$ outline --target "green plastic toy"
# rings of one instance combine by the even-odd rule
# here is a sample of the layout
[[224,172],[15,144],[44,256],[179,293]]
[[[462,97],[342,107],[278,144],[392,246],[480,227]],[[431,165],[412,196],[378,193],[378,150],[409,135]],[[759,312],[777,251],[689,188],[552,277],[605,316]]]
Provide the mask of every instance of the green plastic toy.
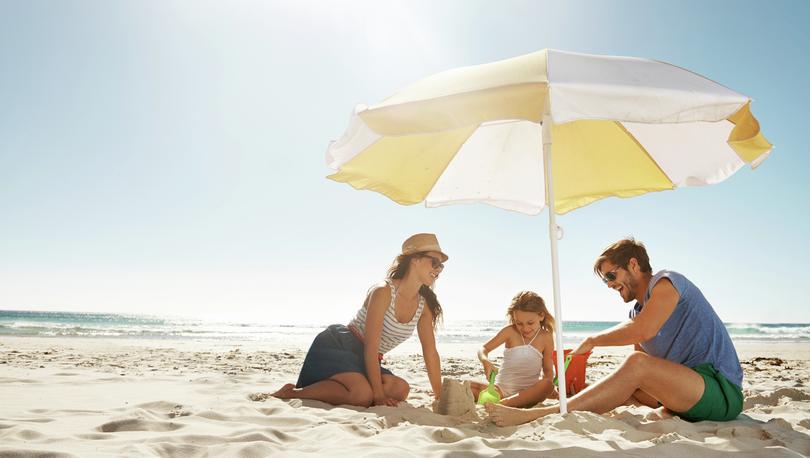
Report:
[[[564,367],[563,372],[566,372],[569,365],[572,359],[572,355],[570,354],[566,356],[564,363]],[[552,382],[554,386],[558,386],[558,380],[557,375],[555,375]]]
[[496,403],[500,401],[501,397],[498,391],[494,387],[495,378],[497,371],[492,369],[489,376],[489,384],[487,388],[479,393],[477,404],[482,405],[488,403]]

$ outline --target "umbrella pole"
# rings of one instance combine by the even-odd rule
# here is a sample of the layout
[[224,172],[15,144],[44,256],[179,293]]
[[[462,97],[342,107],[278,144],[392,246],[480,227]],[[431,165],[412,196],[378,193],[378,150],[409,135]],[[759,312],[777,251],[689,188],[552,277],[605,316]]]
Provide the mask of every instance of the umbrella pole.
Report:
[[562,319],[559,280],[558,261],[558,227],[556,223],[552,176],[552,164],[551,160],[552,144],[551,128],[552,124],[551,117],[547,114],[543,116],[542,131],[544,169],[549,220],[549,233],[551,248],[554,308],[555,312],[555,343],[557,359],[556,363],[557,367],[559,400],[561,414],[567,413],[567,399],[564,363],[564,350],[562,338]]

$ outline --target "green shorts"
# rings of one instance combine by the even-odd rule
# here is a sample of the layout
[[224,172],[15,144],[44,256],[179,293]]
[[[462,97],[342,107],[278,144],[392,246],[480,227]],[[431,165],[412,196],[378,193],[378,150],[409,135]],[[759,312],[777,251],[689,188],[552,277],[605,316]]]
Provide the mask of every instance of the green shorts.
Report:
[[691,368],[703,377],[705,388],[702,396],[696,404],[686,412],[676,413],[680,417],[688,421],[694,422],[706,420],[717,421],[726,421],[735,419],[742,412],[743,402],[743,396],[741,388],[729,381],[710,363],[705,363]]

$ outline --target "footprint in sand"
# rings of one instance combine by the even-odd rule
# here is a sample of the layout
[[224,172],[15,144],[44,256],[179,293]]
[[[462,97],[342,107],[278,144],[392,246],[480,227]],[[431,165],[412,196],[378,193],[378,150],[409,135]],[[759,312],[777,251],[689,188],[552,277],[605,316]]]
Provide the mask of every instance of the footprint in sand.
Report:
[[752,396],[746,397],[744,401],[744,405],[743,409],[746,410],[758,405],[771,406],[779,406],[781,398],[786,398],[790,401],[805,401],[810,400],[810,394],[798,389],[792,388],[780,388],[775,391]]
[[772,437],[768,432],[761,429],[744,426],[736,426],[732,427],[720,428],[715,433],[717,437],[730,439],[736,437],[742,437],[748,439],[755,439],[764,441],[772,439]]
[[99,432],[109,432],[138,431],[150,431],[154,432],[173,431],[184,427],[186,425],[172,422],[164,422],[145,420],[136,418],[134,419],[126,419],[111,421],[103,424],[96,428]]
[[37,431],[26,429],[22,429],[14,432],[13,435],[20,439],[27,441],[39,439],[45,436]]
[[458,442],[466,438],[466,436],[458,431],[459,430],[444,428],[440,428],[433,431],[430,436],[437,442],[442,443],[451,443]]

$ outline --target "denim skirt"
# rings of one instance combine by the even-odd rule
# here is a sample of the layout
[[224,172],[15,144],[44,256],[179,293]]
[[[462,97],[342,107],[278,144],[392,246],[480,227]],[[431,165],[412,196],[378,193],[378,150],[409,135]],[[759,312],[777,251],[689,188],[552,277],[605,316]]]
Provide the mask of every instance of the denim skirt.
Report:
[[[301,388],[331,377],[339,373],[354,372],[360,373],[367,377],[364,355],[364,345],[344,324],[333,324],[317,335],[307,353],[295,387]],[[380,370],[381,374],[393,375],[391,371],[381,366]]]

